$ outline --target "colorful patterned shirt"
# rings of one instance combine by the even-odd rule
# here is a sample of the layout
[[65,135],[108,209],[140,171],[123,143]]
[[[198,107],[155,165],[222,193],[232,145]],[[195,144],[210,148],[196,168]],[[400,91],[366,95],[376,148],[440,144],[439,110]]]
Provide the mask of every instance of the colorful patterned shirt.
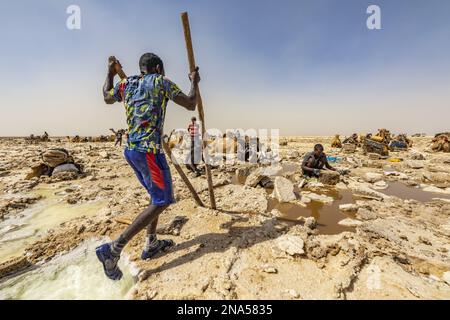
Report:
[[127,145],[127,149],[145,152],[158,153],[161,148],[161,140],[168,99],[173,100],[181,91],[176,84],[159,74],[151,74],[143,76],[133,76],[121,81],[110,91],[110,95],[114,97],[117,102],[123,102],[126,110],[127,122],[129,130]]

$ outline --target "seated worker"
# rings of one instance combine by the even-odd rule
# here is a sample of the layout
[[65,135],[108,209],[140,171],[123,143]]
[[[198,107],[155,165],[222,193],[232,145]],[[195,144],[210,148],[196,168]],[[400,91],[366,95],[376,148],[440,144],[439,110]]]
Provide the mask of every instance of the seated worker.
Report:
[[314,147],[314,151],[306,154],[303,160],[302,165],[302,170],[304,175],[311,177],[315,176],[317,178],[320,174],[320,170],[325,167],[330,170],[337,171],[337,170],[329,164],[326,155],[323,151],[324,151],[324,147],[320,144],[316,144]]

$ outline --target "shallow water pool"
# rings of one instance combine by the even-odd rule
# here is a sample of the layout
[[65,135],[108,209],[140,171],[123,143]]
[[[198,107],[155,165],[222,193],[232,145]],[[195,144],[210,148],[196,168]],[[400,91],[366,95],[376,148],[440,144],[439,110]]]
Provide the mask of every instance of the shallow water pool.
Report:
[[61,223],[69,221],[77,217],[86,216],[92,216],[98,214],[101,210],[107,206],[108,200],[93,201],[80,204],[76,204],[72,205],[61,201],[61,197],[55,194],[58,190],[48,189],[41,189],[33,192],[45,197],[35,204],[20,213],[15,215],[0,222],[0,263],[8,260],[14,257],[22,255],[26,246],[34,242],[40,236],[50,229],[57,227]]
[[0,284],[0,300],[15,299],[59,300],[74,299],[84,300],[85,299],[92,300],[105,299],[110,300],[123,299],[127,299],[131,297],[131,291],[134,285],[137,272],[136,268],[129,262],[125,255],[118,263],[124,275],[120,281],[114,281],[110,280],[104,275],[101,263],[97,259],[95,252],[95,247],[109,240],[107,239],[92,239],[83,243],[70,252],[55,258],[49,262],[35,268],[30,271],[3,280]]
[[[340,225],[337,223],[345,218],[354,217],[339,210],[339,204],[355,203],[351,192],[346,190],[344,191],[340,191],[325,189],[319,194],[330,196],[335,200],[330,204],[326,204],[316,201],[311,201],[306,207],[293,203],[280,203],[274,198],[269,198],[268,208],[268,212],[274,209],[278,209],[283,215],[281,219],[295,222],[300,217],[314,217],[317,222],[317,228],[321,234],[338,234],[345,231],[354,231],[354,228]],[[273,192],[269,188],[268,193]]]

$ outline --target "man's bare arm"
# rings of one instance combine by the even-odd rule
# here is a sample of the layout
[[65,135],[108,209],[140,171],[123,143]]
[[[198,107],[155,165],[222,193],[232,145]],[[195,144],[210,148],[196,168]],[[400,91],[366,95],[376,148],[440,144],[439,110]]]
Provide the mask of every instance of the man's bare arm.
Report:
[[103,88],[103,92],[104,100],[106,104],[113,104],[115,101],[114,97],[110,95],[110,90],[113,89],[113,82],[114,76],[108,73]]
[[331,166],[325,156],[325,167],[330,170],[332,171],[336,171],[338,169],[335,169],[335,168]]
[[112,104],[116,101],[114,97],[110,95],[110,90],[114,88],[114,77],[117,73],[114,65],[115,63],[114,61],[110,61],[108,65],[108,71],[103,88],[103,92],[104,100],[106,104]]
[[302,170],[306,172],[312,173],[314,172],[314,168],[312,168],[313,166],[313,160],[311,160],[313,159],[309,160],[307,164],[303,165],[302,166]]
[[189,74],[189,77],[191,81],[191,87],[188,95],[185,94],[181,92],[175,97],[173,101],[177,104],[185,108],[190,111],[194,111],[197,104],[197,94],[198,84],[200,80],[200,77],[198,72],[198,68],[193,72]]

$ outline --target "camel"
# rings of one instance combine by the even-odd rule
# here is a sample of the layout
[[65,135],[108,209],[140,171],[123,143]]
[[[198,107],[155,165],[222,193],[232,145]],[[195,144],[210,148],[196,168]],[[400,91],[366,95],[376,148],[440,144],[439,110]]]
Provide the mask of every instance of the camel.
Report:
[[32,133],[29,137],[25,138],[26,139],[24,140],[30,144],[35,144],[39,142],[40,140],[40,136],[34,136]]
[[49,136],[49,134],[45,131],[43,136],[41,137],[41,141],[45,142],[49,142],[50,141]]
[[431,147],[432,151],[436,152],[440,152],[441,151],[446,153],[450,152],[450,145],[449,136],[448,136],[444,134],[440,134],[442,135],[438,135],[434,138],[433,138]]
[[166,140],[168,142],[170,150],[177,149],[183,150],[187,150],[190,149],[190,136],[187,132],[183,131],[180,131],[172,130]]
[[29,180],[35,177],[39,177],[45,174],[48,174],[49,172],[49,167],[45,164],[41,163],[37,165],[36,165],[31,168],[32,170],[32,172],[28,173],[26,177],[24,178],[27,180]]
[[413,143],[413,141],[412,140],[408,138],[406,134],[400,134],[396,136],[394,140],[401,141],[405,142],[408,146],[408,147],[412,147]]
[[383,142],[388,145],[391,142],[392,138],[390,131],[386,129],[382,128],[383,129],[378,129],[378,133],[374,136],[371,137],[372,140],[379,142]]
[[369,134],[368,134],[363,133],[359,134],[359,141],[361,145],[364,145],[364,141],[367,139],[370,139],[371,135],[372,136],[369,132]]
[[353,135],[343,140],[345,141],[341,142],[344,144],[353,144],[357,146],[358,146],[359,143],[358,138],[358,134],[354,133],[355,134],[351,134]]
[[92,142],[112,142],[110,141],[114,142],[115,140],[115,136],[113,135],[112,137],[114,138],[112,141],[110,136],[106,136],[102,135],[100,136],[91,138]]
[[336,134],[333,139],[331,143],[331,147],[334,148],[342,148],[342,143],[340,139],[340,136],[337,134]]
[[173,141],[175,140],[170,140],[170,136],[169,139],[169,147],[171,150],[175,148],[176,146],[181,147],[183,145],[184,139],[183,135],[180,135],[177,140]]

